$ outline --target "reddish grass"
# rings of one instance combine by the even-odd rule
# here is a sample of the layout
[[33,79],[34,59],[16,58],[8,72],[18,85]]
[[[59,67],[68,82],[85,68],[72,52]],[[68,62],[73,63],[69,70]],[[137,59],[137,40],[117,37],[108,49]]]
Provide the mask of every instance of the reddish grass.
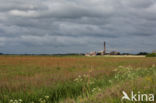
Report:
[[124,66],[131,66],[135,68],[138,67],[149,67],[156,63],[156,58],[142,58],[132,57],[126,58],[122,57],[118,58],[104,57],[60,57],[40,56],[0,56],[0,88],[2,89],[6,88],[10,90],[11,91],[15,91],[20,89],[22,90],[29,89],[33,87],[39,88],[43,86],[50,86],[56,84],[54,83],[63,82],[69,80],[71,80],[76,77],[77,77],[77,75],[86,73],[90,70],[94,71],[90,74],[93,76],[106,75],[110,75],[115,68],[121,65]]

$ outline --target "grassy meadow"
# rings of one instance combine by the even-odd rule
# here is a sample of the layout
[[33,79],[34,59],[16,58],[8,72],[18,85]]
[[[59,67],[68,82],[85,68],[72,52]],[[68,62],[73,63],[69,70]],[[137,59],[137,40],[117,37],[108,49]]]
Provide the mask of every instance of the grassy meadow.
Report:
[[[0,103],[121,103],[122,89],[128,93],[133,90],[134,91],[139,91],[143,93],[152,93],[156,94],[156,58],[144,57],[100,57],[68,56],[63,57],[45,56],[0,56]],[[128,101],[124,101],[124,103],[131,103]]]

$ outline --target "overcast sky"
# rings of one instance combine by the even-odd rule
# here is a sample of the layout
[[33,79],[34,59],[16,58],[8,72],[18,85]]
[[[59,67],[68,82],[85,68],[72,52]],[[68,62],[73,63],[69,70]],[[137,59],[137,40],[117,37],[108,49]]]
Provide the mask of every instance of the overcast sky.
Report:
[[106,41],[107,50],[110,51],[114,50],[122,52],[127,52],[134,53],[142,51],[150,52],[156,48],[156,0],[0,0],[0,52],[7,53],[81,53],[85,52],[103,50],[103,42]]

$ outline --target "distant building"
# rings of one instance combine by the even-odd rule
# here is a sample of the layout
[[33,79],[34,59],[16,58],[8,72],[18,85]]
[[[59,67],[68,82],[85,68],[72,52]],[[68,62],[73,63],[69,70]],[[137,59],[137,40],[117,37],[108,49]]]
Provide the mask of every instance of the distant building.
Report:
[[89,52],[91,53],[86,53],[85,56],[96,56],[98,54],[95,52]]
[[[120,55],[120,52],[115,51],[109,52],[111,53],[106,53],[106,42],[104,40],[104,44],[102,45],[104,45],[104,49],[101,51],[95,52],[97,51],[94,52],[86,53],[85,56],[90,56],[103,55]],[[127,55],[129,54],[124,54]]]
[[104,50],[96,52],[94,52],[86,53],[85,56],[91,56],[102,55],[106,55],[106,42],[104,40]]
[[153,50],[152,53],[156,53],[156,50]]
[[105,55],[106,53],[106,42],[104,40],[104,50],[102,55]]

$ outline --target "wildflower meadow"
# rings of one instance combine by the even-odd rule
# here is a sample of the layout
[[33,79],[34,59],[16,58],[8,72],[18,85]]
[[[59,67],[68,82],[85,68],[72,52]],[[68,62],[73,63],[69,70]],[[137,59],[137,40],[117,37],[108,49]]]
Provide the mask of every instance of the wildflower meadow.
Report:
[[84,56],[76,57],[65,57],[43,56],[0,56],[0,103],[123,103],[131,103],[131,101],[125,100],[121,101],[122,95],[123,97],[122,91],[125,91],[129,96],[132,91],[136,93],[151,93],[156,94],[156,58],[144,57],[82,57]]

